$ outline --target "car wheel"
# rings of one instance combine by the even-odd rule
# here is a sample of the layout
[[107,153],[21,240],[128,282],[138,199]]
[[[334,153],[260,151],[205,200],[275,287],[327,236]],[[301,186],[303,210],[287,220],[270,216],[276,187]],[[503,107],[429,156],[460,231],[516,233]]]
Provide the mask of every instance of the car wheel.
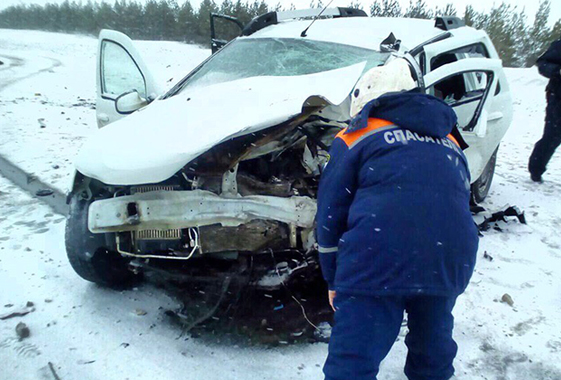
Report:
[[94,234],[89,231],[87,227],[87,213],[90,202],[80,199],[79,196],[74,196],[71,201],[70,206],[70,211],[66,226],[65,240],[67,255],[70,263],[75,272],[84,279],[98,284],[104,286],[115,288],[121,288],[130,285],[140,278],[128,269],[130,260],[123,257],[116,252],[112,251],[107,248],[104,234]]
[[498,150],[498,146],[490,158],[483,171],[479,178],[471,185],[472,200],[478,203],[484,201],[488,194],[491,186],[494,175]]

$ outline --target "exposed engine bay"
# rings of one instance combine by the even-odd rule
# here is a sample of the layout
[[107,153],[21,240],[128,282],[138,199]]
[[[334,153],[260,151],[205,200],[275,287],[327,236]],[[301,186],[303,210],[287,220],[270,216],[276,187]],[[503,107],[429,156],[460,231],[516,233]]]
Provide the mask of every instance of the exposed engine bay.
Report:
[[76,183],[74,192],[88,202],[87,231],[97,238],[103,236],[107,250],[130,260],[131,271],[157,270],[167,274],[177,280],[193,281],[228,276],[246,276],[251,285],[264,289],[277,289],[294,277],[317,277],[319,267],[314,232],[317,191],[322,168],[329,159],[328,150],[335,136],[347,123],[330,121],[309,110],[279,125],[222,142],[195,159],[166,181],[160,183],[136,186],[110,186],[91,178],[81,177],[81,183]]

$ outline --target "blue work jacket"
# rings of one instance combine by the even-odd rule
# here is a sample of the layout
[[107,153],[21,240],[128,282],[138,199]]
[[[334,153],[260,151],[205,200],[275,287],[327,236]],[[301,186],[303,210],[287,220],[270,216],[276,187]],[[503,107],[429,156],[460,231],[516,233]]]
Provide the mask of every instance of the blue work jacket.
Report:
[[330,289],[351,294],[380,295],[402,295],[419,294],[448,296],[461,294],[467,285],[474,269],[478,244],[478,233],[470,212],[470,176],[466,158],[451,133],[458,119],[451,107],[437,98],[421,93],[406,92],[386,95],[368,103],[359,115],[351,121],[349,127],[338,134],[330,149],[330,159],[321,177],[318,198],[317,233],[322,271]]

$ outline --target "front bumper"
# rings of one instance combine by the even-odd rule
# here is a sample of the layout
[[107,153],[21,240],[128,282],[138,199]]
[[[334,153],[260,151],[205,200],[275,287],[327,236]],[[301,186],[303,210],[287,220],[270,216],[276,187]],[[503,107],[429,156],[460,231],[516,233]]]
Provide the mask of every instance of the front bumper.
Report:
[[312,228],[316,212],[316,201],[308,197],[297,196],[286,198],[270,196],[220,196],[208,191],[200,190],[191,191],[155,191],[94,201],[89,207],[88,218],[88,229],[93,233],[106,233],[113,232],[179,229],[219,224],[232,227],[247,223],[253,220],[273,220],[304,228]]

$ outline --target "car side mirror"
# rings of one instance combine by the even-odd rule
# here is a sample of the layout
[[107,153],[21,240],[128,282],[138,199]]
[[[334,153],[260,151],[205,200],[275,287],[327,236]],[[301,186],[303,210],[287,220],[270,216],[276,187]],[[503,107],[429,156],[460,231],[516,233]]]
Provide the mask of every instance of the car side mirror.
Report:
[[148,104],[148,100],[141,97],[136,90],[131,90],[133,91],[126,92],[118,96],[115,101],[115,108],[118,113],[123,114],[129,114],[147,105]]

